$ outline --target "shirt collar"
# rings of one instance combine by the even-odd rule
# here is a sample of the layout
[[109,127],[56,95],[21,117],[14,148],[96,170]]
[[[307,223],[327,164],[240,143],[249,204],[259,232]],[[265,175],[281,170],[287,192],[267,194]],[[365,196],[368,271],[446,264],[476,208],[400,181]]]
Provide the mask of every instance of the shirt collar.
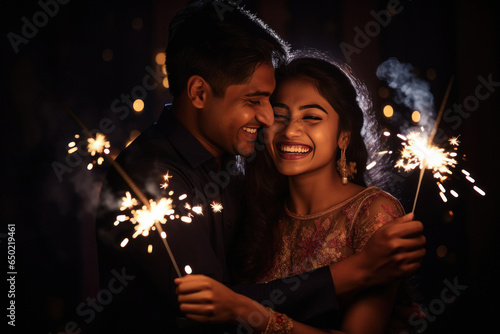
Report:
[[164,109],[161,114],[159,119],[156,124],[161,132],[170,142],[176,151],[188,162],[191,167],[197,167],[211,160],[215,163],[215,158],[175,117],[172,112],[172,108],[171,104],[166,104]]

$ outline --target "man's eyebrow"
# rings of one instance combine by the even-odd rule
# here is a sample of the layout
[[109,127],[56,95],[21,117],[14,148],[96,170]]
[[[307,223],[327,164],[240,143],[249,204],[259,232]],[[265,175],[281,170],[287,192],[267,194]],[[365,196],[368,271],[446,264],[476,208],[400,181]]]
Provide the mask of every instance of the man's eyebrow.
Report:
[[327,114],[328,114],[328,113],[324,108],[317,104],[307,104],[309,105],[304,105],[299,107],[299,110],[309,109],[314,108],[319,109],[323,111]]
[[246,97],[254,97],[263,96],[267,97],[271,96],[271,92],[263,91],[257,91],[244,95]]

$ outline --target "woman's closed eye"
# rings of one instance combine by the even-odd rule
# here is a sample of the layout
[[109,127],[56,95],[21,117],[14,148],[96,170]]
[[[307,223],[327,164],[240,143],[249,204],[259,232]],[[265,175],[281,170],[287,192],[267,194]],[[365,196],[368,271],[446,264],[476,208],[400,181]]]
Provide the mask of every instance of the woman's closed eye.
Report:
[[306,116],[304,116],[303,119],[307,120],[311,120],[318,121],[322,120],[322,118],[318,116],[310,115]]
[[284,114],[274,113],[274,116],[275,120],[282,121],[290,119],[288,118],[290,117],[286,114]]

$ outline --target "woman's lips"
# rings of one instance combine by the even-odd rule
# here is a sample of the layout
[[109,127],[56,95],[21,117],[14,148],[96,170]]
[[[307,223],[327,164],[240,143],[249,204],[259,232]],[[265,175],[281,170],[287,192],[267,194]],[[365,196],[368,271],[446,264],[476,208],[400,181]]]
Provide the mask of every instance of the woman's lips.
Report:
[[312,150],[310,146],[302,144],[294,143],[280,143],[276,145],[279,153],[282,158],[287,159],[293,159],[293,160],[302,158],[309,154]]

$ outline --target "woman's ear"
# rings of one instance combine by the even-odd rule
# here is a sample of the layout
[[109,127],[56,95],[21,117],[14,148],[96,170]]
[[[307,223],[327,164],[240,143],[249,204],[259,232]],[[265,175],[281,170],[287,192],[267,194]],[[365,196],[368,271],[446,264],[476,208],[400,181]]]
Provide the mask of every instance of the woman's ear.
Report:
[[347,146],[348,148],[350,142],[351,132],[349,131],[341,131],[339,136],[338,143],[338,147],[341,149],[347,149]]
[[188,80],[187,85],[187,95],[192,104],[195,108],[200,109],[204,108],[205,104],[207,100],[207,94],[211,93],[211,89],[207,82],[200,76],[196,75],[192,75]]

